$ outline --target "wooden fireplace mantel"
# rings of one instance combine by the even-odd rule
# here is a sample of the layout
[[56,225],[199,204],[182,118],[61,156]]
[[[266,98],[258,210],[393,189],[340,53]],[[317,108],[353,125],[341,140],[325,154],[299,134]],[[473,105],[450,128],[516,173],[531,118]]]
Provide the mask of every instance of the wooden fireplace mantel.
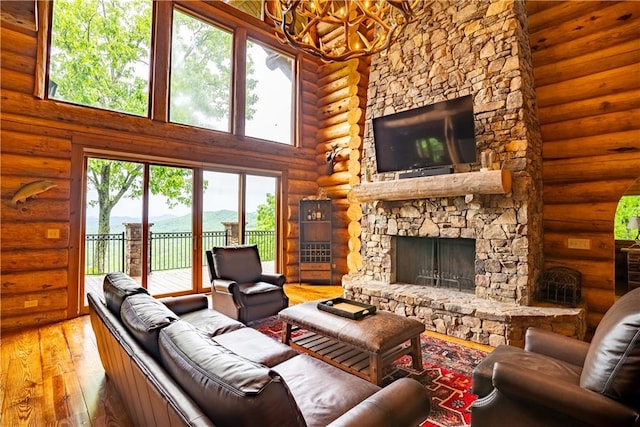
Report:
[[469,194],[506,194],[511,192],[511,174],[509,170],[503,169],[491,171],[458,173],[387,181],[359,183],[353,186],[353,195],[361,202],[380,200],[396,201],[422,198],[445,197],[461,196]]

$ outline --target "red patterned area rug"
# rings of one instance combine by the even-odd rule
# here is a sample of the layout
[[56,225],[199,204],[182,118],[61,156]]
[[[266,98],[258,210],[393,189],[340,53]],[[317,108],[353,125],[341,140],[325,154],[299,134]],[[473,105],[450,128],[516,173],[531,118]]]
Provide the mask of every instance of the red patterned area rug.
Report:
[[[476,398],[470,391],[471,385],[471,373],[474,367],[486,356],[486,352],[470,348],[422,334],[421,340],[424,369],[420,372],[411,368],[411,357],[405,356],[397,360],[387,373],[384,380],[387,384],[399,378],[406,377],[414,378],[423,384],[430,391],[432,402],[432,409],[428,419],[421,427],[456,427],[469,426],[471,421],[470,406]],[[279,340],[281,336],[282,323],[274,316],[250,325],[254,328],[267,335]]]

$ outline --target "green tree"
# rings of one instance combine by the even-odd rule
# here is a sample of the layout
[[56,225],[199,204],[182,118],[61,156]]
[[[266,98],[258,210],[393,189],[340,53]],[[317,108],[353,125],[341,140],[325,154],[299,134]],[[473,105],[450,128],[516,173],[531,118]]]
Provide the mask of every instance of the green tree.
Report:
[[274,195],[270,193],[266,193],[266,204],[262,204],[258,205],[257,210],[257,229],[265,231],[271,231],[275,230],[276,206],[276,200]]
[[138,115],[147,116],[148,102],[148,85],[151,27],[151,3],[147,0],[55,0],[54,5],[50,68],[50,78],[57,86],[54,97],[74,103]]
[[[172,39],[171,77],[171,100],[170,112],[172,121],[180,123],[227,131],[230,114],[232,77],[232,59],[233,37],[231,33],[179,11],[174,11]],[[257,83],[253,76],[253,65],[250,61],[248,65],[246,92],[246,117],[251,118],[255,113],[253,106],[258,100],[255,89]]]
[[[266,193],[266,203],[258,205],[257,210],[256,221],[257,225],[256,230],[261,231],[275,231],[276,209],[276,199],[274,195],[270,193]],[[265,235],[261,238],[251,237],[249,243],[257,243],[262,261],[271,261],[275,259],[275,233],[262,233]],[[267,236],[270,238],[263,238]]]
[[614,238],[620,240],[631,240],[635,238],[638,232],[637,230],[627,230],[627,224],[632,216],[640,216],[640,196],[623,196],[619,202],[616,210],[614,228]]

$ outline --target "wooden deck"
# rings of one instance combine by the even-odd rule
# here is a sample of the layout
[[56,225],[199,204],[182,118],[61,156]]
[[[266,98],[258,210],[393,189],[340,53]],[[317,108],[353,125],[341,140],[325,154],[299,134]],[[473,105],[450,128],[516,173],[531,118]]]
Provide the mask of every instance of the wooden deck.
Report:
[[[151,295],[160,295],[177,293],[192,290],[192,269],[178,269],[163,271],[153,272],[148,275],[148,290]],[[103,282],[105,275],[94,275],[90,276],[85,276],[85,290],[95,292],[101,295],[102,293]],[[138,277],[132,277],[136,282],[140,284],[142,279],[139,275]],[[209,286],[208,277],[205,284]]]

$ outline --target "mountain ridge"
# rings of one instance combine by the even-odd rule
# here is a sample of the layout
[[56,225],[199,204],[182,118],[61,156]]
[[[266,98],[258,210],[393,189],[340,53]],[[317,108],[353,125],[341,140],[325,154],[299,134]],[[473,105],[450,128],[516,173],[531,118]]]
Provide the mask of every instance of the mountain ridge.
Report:
[[[156,217],[150,216],[149,220],[152,225],[151,232],[188,232],[192,231],[192,216],[189,214],[181,216],[165,215],[167,214]],[[232,222],[237,221],[238,213],[230,210],[222,210],[218,211],[207,211],[203,213],[203,230],[208,231],[223,231],[224,227],[223,222]],[[138,223],[142,220],[140,218],[124,216],[115,216],[110,218],[110,234],[119,234],[125,231],[124,223]],[[98,217],[86,217],[86,234],[96,234],[98,229]],[[247,229],[255,229],[257,221],[257,213],[252,212],[247,214],[246,218],[247,222]]]

